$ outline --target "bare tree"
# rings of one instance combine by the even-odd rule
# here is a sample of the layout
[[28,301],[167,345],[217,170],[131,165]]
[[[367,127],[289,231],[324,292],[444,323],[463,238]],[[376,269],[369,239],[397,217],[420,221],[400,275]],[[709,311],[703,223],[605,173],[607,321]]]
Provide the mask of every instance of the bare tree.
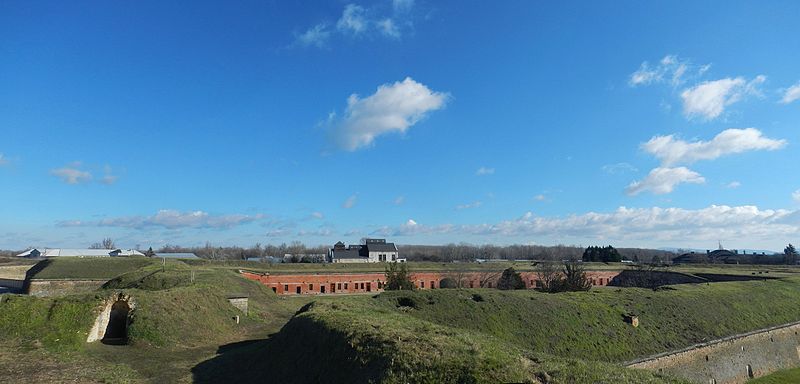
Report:
[[499,278],[502,272],[494,271],[484,271],[479,276],[479,287],[484,288],[489,287],[490,284],[496,284],[496,282]]
[[553,292],[559,289],[563,279],[561,270],[556,262],[546,261],[537,264],[536,268],[537,278],[541,285],[540,288],[546,292]]
[[116,249],[113,239],[109,238],[105,238],[99,243],[94,243],[88,247],[90,248],[88,249],[107,249],[109,250]]

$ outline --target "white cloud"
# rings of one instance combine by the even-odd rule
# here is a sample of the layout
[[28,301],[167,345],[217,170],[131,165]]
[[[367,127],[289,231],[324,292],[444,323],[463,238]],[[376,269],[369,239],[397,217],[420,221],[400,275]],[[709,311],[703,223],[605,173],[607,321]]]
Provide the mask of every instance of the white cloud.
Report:
[[543,194],[539,194],[533,197],[533,199],[537,201],[542,201],[546,200],[546,196]]
[[394,11],[397,12],[402,12],[410,10],[414,5],[414,0],[393,0],[392,2]]
[[396,205],[401,205],[405,203],[405,196],[399,196],[395,198],[393,202],[395,206]]
[[389,37],[396,38],[401,38],[401,32],[392,19],[388,18],[377,22],[378,27],[381,32],[385,35]]
[[332,140],[338,147],[348,151],[352,151],[372,145],[376,137],[392,132],[403,133],[410,127],[426,117],[429,112],[437,110],[444,106],[449,97],[446,93],[434,92],[426,86],[408,77],[401,82],[381,85],[374,94],[362,99],[356,94],[350,95],[345,115],[340,122],[335,122],[330,132]]
[[620,174],[630,172],[635,172],[639,170],[632,165],[628,163],[624,162],[619,162],[621,163],[603,165],[602,169],[603,171],[610,174]]
[[297,236],[303,237],[307,236],[326,237],[330,236],[334,234],[333,230],[329,228],[319,228],[314,230],[301,230],[297,232]]
[[629,85],[633,87],[641,85],[647,85],[664,82],[668,79],[673,86],[681,85],[684,81],[684,77],[689,70],[693,68],[690,64],[688,60],[684,60],[675,55],[667,55],[659,61],[657,65],[652,65],[646,61],[641,64],[638,70],[631,74],[629,78]]
[[9,164],[9,160],[5,157],[3,153],[0,153],[0,166],[4,166]]
[[798,83],[792,86],[785,90],[781,103],[788,104],[796,100],[800,99],[800,81]]
[[800,211],[761,209],[755,206],[738,206],[712,205],[705,208],[694,210],[679,208],[634,208],[620,207],[613,212],[603,213],[591,212],[563,217],[539,217],[530,212],[516,219],[492,223],[472,225],[460,225],[446,224],[431,226],[420,224],[412,220],[395,227],[383,226],[372,232],[376,235],[391,236],[431,235],[474,235],[496,237],[502,236],[513,237],[549,237],[562,240],[572,238],[582,241],[586,239],[602,239],[620,241],[643,240],[649,244],[697,241],[716,243],[718,239],[745,239],[753,243],[760,240],[774,241],[779,238],[781,243],[787,237],[800,235]]
[[730,189],[735,189],[740,187],[741,185],[742,184],[738,181],[732,181],[725,186]]
[[284,237],[291,236],[292,232],[294,232],[290,229],[284,228],[280,228],[278,229],[273,229],[266,232],[265,235],[266,237],[275,238],[279,238]]
[[103,184],[109,185],[113,184],[118,180],[118,176],[114,175],[112,169],[109,165],[105,165],[107,166],[104,166],[104,176],[99,180]]
[[487,175],[491,175],[495,173],[495,168],[481,167],[478,169],[477,169],[475,174],[479,176]]
[[341,17],[337,23],[337,29],[357,35],[365,31],[367,27],[367,21],[365,17],[365,9],[359,5],[353,4],[346,5]]
[[633,196],[645,191],[650,191],[655,194],[664,194],[671,193],[678,184],[686,183],[701,184],[705,182],[705,178],[698,173],[684,167],[671,168],[659,167],[652,170],[644,180],[632,182],[626,189],[627,194]]
[[305,32],[297,36],[296,37],[296,41],[300,44],[304,46],[315,46],[319,48],[324,47],[330,37],[330,32],[326,24],[322,23],[314,26],[310,28]]
[[346,209],[350,209],[350,208],[354,207],[357,202],[357,195],[354,194],[349,197],[343,202],[342,207]]
[[782,148],[787,144],[786,140],[771,139],[763,136],[762,132],[754,128],[747,128],[743,129],[726,129],[709,141],[699,141],[689,142],[675,138],[674,135],[658,136],[653,137],[647,142],[642,144],[642,149],[658,158],[665,167],[677,164],[689,164],[702,160],[712,160],[727,155],[759,150],[777,150]]
[[685,90],[681,93],[684,113],[687,118],[700,118],[704,120],[712,120],[720,116],[724,111],[726,107],[739,101],[749,95],[761,95],[758,86],[766,80],[766,76],[760,75],[748,82],[742,77],[730,78],[726,78],[713,81],[706,81]]
[[316,219],[323,219],[324,217],[324,215],[320,212],[312,212],[311,214],[311,218]]
[[213,228],[218,229],[229,228],[248,223],[264,218],[263,214],[251,215],[236,214],[224,215],[212,215],[206,212],[198,211],[181,212],[176,210],[159,210],[155,215],[147,216],[126,216],[102,219],[95,221],[86,221],[72,220],[59,222],[58,225],[68,227],[86,226],[131,228],[138,229],[149,227],[162,227],[170,229],[181,228]]
[[799,203],[800,203],[800,189],[793,191],[792,196],[793,200]]
[[67,184],[77,184],[90,182],[92,178],[91,172],[79,169],[81,166],[81,162],[74,162],[69,165],[61,168],[54,169],[49,172],[53,175],[57,177]]
[[479,201],[473,201],[475,202],[464,204],[463,204],[456,206],[456,209],[459,210],[469,209],[473,208],[477,208],[481,206],[483,202]]

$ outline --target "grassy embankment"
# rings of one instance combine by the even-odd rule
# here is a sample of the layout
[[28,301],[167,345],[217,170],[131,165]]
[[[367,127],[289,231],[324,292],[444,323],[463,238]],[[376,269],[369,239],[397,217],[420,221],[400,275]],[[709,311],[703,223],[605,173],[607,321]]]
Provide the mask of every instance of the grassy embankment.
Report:
[[[531,291],[505,292],[484,289],[392,292],[374,296],[277,297],[265,287],[237,276],[230,266],[169,261],[165,269],[153,262],[135,268],[119,267],[126,272],[110,281],[96,294],[44,299],[7,295],[0,307],[0,337],[7,352],[0,353],[0,376],[44,381],[155,381],[168,382],[259,381],[304,382],[308,381],[459,382],[523,381],[563,383],[576,382],[653,383],[674,382],[651,373],[622,369],[619,362],[716,338],[800,319],[800,280],[793,279],[679,286],[675,290],[597,289],[590,292],[549,295]],[[137,307],[130,330],[132,346],[118,347],[83,343],[100,300],[121,289],[133,296]],[[231,318],[240,313],[226,302],[227,295],[250,295],[250,314],[237,326]],[[94,270],[111,270],[97,266],[81,269],[67,263],[50,265],[52,277],[72,270],[71,278],[84,278]],[[622,322],[622,313],[638,313],[643,324],[635,330]],[[52,369],[39,369],[23,361],[53,362]],[[313,300],[314,304],[292,319],[296,309]],[[43,319],[24,326],[28,317]],[[22,362],[6,366],[10,358]]]
[[748,384],[795,384],[800,383],[800,368],[791,369],[780,371],[774,373],[760,378],[749,381]]
[[[20,295],[3,295],[0,312],[0,382],[7,378],[41,382],[56,382],[67,381],[92,382],[189,381],[191,366],[214,356],[219,345],[265,336],[279,330],[299,307],[308,302],[310,298],[279,299],[266,287],[240,277],[229,269],[190,267],[179,261],[168,261],[166,267],[147,259],[57,259],[40,272],[37,277],[82,279],[107,277],[122,271],[128,271],[106,282],[105,288],[92,293],[54,298],[39,298]],[[123,347],[84,343],[98,312],[100,302],[121,290],[132,296],[136,306],[129,332],[131,345]],[[228,303],[227,297],[231,295],[250,296],[250,315],[245,315]],[[233,320],[238,314],[241,320],[239,325]]]
[[[800,278],[781,280],[755,281],[676,286],[672,289],[659,290],[600,288],[587,293],[544,294],[532,291],[503,292],[494,290],[442,290],[407,292],[389,292],[371,297],[350,297],[328,302],[318,302],[291,320],[278,335],[246,353],[229,353],[196,368],[194,377],[201,381],[214,381],[216,373],[235,374],[229,367],[241,367],[254,376],[266,375],[284,382],[312,381],[327,377],[344,380],[399,382],[450,382],[543,381],[548,377],[557,382],[642,382],[663,380],[648,373],[625,370],[614,364],[718,338],[800,320]],[[638,313],[642,324],[634,329],[623,322],[622,314]]]

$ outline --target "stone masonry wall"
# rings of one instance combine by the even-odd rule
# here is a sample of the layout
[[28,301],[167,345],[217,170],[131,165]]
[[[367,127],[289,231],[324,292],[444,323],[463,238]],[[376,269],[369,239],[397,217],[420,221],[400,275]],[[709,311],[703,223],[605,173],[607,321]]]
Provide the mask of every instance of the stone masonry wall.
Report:
[[763,376],[776,371],[800,366],[800,322],[749,333],[706,343],[687,349],[629,363],[628,367],[660,372],[684,378],[696,383],[729,384],[744,383],[752,378]]
[[107,280],[38,280],[34,279],[29,281],[28,290],[28,294],[34,296],[39,296],[43,297],[48,296],[58,296],[67,294],[92,291],[101,287]]

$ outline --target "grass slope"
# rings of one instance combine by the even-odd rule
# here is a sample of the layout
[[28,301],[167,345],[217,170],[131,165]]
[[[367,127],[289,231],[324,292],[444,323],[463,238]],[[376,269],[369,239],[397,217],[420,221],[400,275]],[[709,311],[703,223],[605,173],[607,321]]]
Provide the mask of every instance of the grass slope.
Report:
[[793,369],[779,371],[774,373],[754,380],[749,381],[748,384],[793,384],[800,383],[800,368]]
[[67,257],[53,258],[42,261],[35,269],[41,269],[32,277],[35,279],[110,279],[124,273],[133,271],[148,265],[156,264],[157,260],[141,257],[115,257],[93,258]]
[[314,302],[296,316],[274,337],[242,349],[223,354],[194,368],[194,381],[201,383],[218,382],[225,379],[241,382],[261,382],[268,378],[274,382],[289,383],[321,382],[442,383],[485,383],[508,382],[547,383],[676,383],[681,381],[658,376],[650,372],[626,369],[614,364],[559,358],[526,350],[514,344],[482,333],[460,329],[413,318],[401,310],[370,305],[368,297],[354,297],[334,301]]
[[[800,320],[800,278],[779,280],[719,283],[675,286],[671,289],[656,291],[632,288],[621,289],[601,288],[586,292],[546,294],[528,290],[508,292],[489,290],[437,290],[408,293],[390,292],[381,295],[368,304],[389,310],[396,307],[399,298],[407,298],[414,302],[417,309],[407,311],[408,315],[417,319],[482,333],[514,343],[524,348],[556,355],[613,362],[620,362],[689,346],[701,342]],[[639,314],[640,326],[636,329],[624,323],[622,316],[628,313]],[[482,296],[482,303],[471,300],[473,292]]]

